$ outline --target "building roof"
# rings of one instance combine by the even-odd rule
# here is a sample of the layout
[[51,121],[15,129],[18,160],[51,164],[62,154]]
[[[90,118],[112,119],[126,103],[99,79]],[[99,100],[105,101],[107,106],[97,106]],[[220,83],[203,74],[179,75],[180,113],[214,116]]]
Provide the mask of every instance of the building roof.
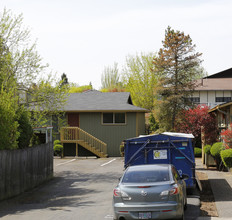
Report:
[[225,70],[215,74],[209,75],[211,76],[203,77],[205,78],[209,78],[207,79],[212,78],[232,78],[232,68]]
[[220,109],[225,107],[230,106],[232,105],[232,104],[231,100],[230,102],[223,103],[216,106],[208,111],[209,113],[212,112],[213,112]]
[[126,92],[113,92],[105,93],[98,91],[94,90],[90,90],[82,93],[71,93],[68,98],[67,103],[64,107],[64,111],[69,112],[102,112],[117,111],[138,112],[148,112],[148,110],[140,107],[134,106],[131,100],[130,93]]
[[210,91],[220,90],[218,91],[232,90],[232,78],[205,78],[197,80],[197,84],[198,86],[194,89],[197,91]]

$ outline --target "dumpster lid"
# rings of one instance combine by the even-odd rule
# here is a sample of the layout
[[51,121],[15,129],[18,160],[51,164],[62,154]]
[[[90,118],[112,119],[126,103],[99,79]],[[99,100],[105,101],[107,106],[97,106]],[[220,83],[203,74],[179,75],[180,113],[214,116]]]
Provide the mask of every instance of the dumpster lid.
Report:
[[178,137],[193,138],[194,138],[193,134],[180,133],[170,132],[165,132],[161,134],[165,135]]
[[[160,134],[163,135],[164,135],[176,137],[190,138],[194,138],[194,135],[192,134],[181,133],[173,132],[164,132]],[[138,137],[145,137],[154,136],[161,135],[159,134],[151,134],[149,135],[141,135]]]

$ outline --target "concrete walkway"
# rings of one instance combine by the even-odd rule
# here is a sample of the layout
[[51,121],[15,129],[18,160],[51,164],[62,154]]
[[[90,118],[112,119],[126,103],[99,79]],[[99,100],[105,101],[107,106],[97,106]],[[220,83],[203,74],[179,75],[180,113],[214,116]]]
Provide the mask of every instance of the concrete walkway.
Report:
[[214,195],[216,207],[218,212],[219,217],[199,217],[198,220],[226,220],[230,219],[232,220],[232,173],[228,172],[219,171],[211,169],[206,170],[202,163],[202,160],[197,158],[196,161],[196,171],[203,172],[207,174],[210,181],[211,187]]

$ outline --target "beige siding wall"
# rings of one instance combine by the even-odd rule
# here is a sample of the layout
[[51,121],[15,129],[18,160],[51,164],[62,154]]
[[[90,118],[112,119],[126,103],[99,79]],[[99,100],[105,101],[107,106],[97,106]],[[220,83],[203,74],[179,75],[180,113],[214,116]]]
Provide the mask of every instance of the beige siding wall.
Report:
[[223,97],[223,91],[216,91],[216,97]]
[[[102,113],[80,113],[80,128],[84,130],[94,136],[106,143],[107,143],[108,153],[109,156],[120,156],[119,147],[122,141],[128,138],[131,138],[136,136],[136,128],[138,128],[137,133],[143,132],[140,134],[143,134],[145,129],[144,114],[145,113],[138,113],[138,118],[136,120],[136,115],[137,113],[126,113],[126,124],[124,125],[103,125],[102,122]],[[138,123],[137,127],[136,123]],[[144,126],[144,131],[143,129]]]
[[208,103],[215,103],[215,91],[208,91]]
[[208,103],[208,96],[207,91],[200,91],[200,103]]
[[137,129],[136,136],[138,136],[144,134],[145,134],[145,117],[144,113],[137,113],[137,117],[136,115],[137,119],[136,126],[137,126],[136,131]]
[[224,97],[231,97],[231,91],[224,91]]

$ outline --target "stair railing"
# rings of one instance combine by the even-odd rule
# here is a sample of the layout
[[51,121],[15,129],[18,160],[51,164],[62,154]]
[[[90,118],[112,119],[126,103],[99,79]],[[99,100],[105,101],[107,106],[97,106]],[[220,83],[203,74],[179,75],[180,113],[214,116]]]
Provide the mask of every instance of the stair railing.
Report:
[[83,141],[90,145],[92,149],[98,150],[98,151],[103,153],[105,156],[107,153],[107,144],[90,134],[83,130],[78,127],[62,127],[61,130],[60,134],[61,142],[70,142],[70,143],[74,142]]

